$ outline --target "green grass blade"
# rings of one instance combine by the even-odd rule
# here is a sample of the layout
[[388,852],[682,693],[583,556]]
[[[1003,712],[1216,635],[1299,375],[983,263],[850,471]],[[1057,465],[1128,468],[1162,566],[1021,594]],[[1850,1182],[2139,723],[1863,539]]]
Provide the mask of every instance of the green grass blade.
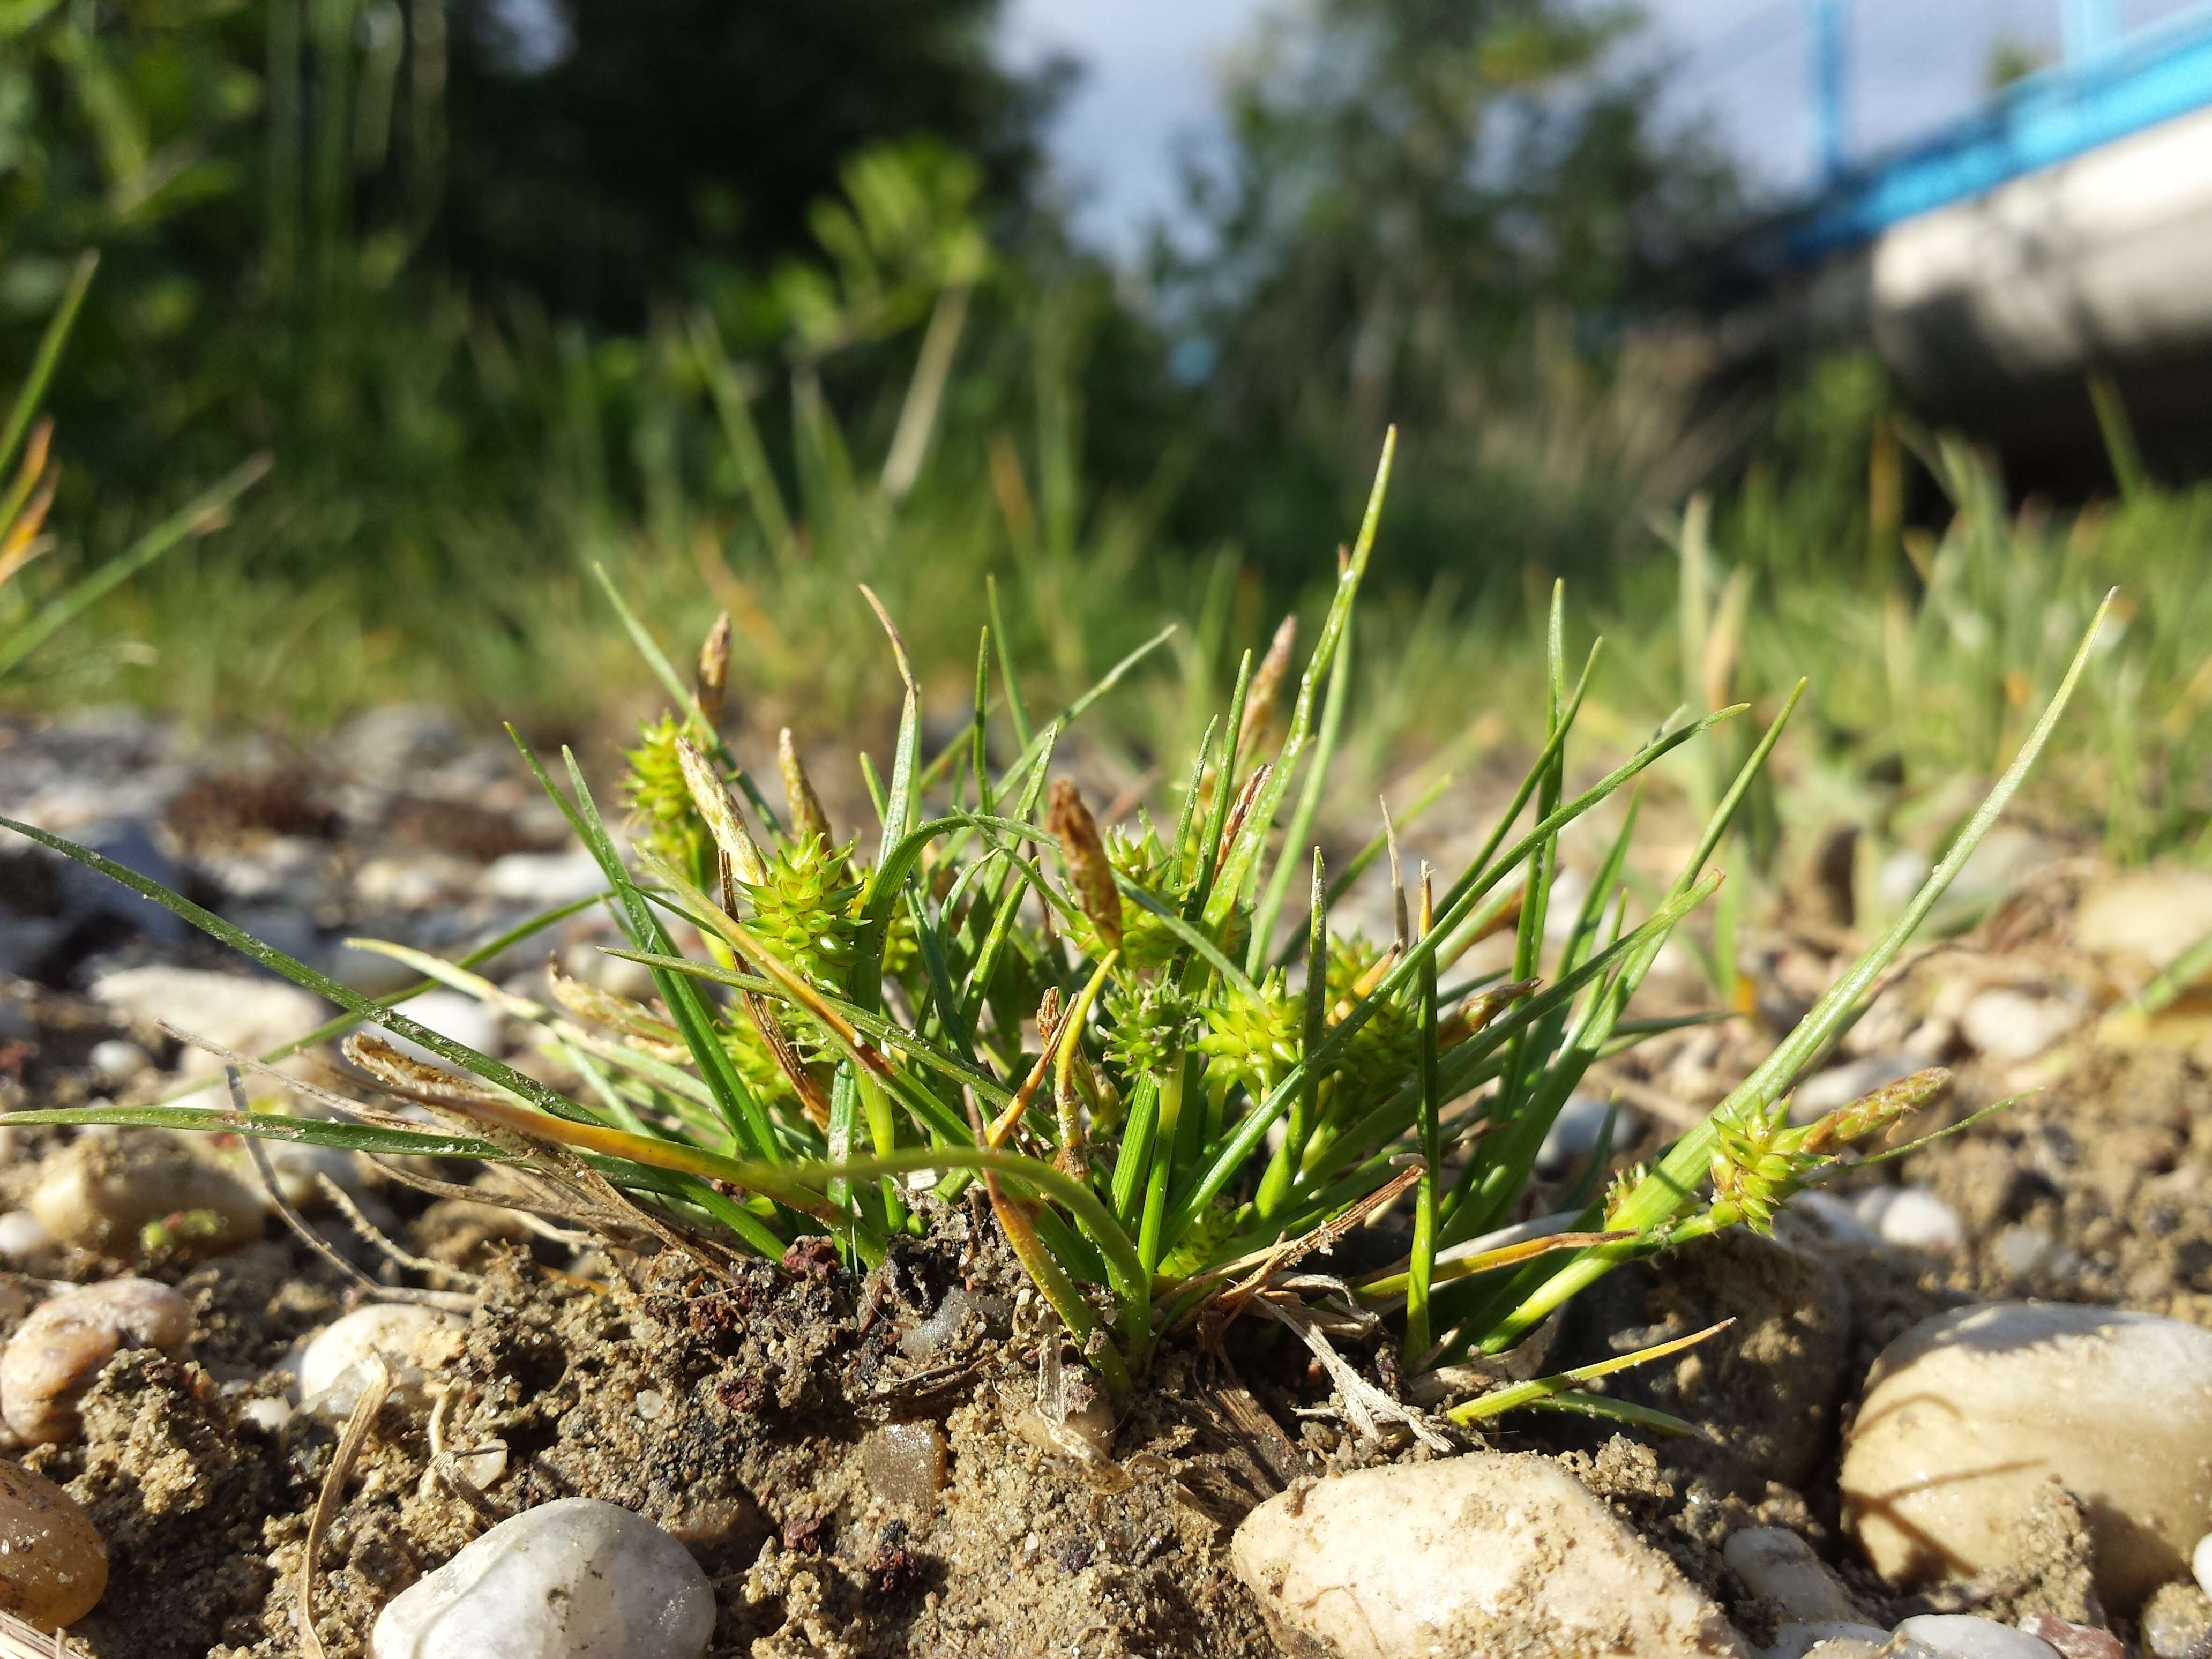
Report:
[[990,631],[994,635],[1000,659],[1001,677],[1006,686],[1008,711],[1018,745],[1024,755],[1032,746],[1033,736],[1025,704],[1012,656],[1011,637],[1003,619],[995,575],[985,576]]
[[19,448],[41,404],[101,258],[97,250],[88,250],[79,257],[61,300],[42,334],[31,366],[9,411],[4,428],[0,428],[0,472],[4,472],[15,461]]
[[[1655,1231],[1695,1200],[1723,1128],[1771,1103],[1852,1016],[1857,1004],[1912,936],[2013,798],[2048,743],[2083,675],[2113,599],[2109,594],[2096,613],[2058,689],[2016,756],[1892,928],[1844,974],[1759,1066],[1723,1100],[1705,1123],[1685,1136],[1607,1218],[1609,1231]],[[1555,1309],[1616,1266],[1632,1247],[1604,1246],[1577,1256],[1525,1299],[1481,1344],[1492,1352],[1510,1346]]]
[[316,1146],[376,1156],[413,1156],[504,1163],[508,1155],[490,1142],[434,1131],[403,1131],[381,1126],[225,1109],[150,1105],[137,1106],[92,1106],[9,1113],[9,1124],[143,1127],[201,1133],[236,1133],[290,1144]]
[[46,604],[0,644],[0,676],[5,676],[52,635],[107,593],[185,540],[210,533],[227,521],[227,507],[270,470],[270,458],[265,454],[252,457],[178,513],[145,533],[132,546]]
[[1442,1101],[1439,1075],[1436,967],[1432,956],[1423,966],[1420,979],[1421,1040],[1419,1123],[1422,1169],[1416,1194],[1413,1235],[1411,1247],[1401,1358],[1410,1365],[1417,1365],[1431,1346],[1429,1300],[1437,1243],[1439,1182],[1443,1153],[1441,1124]]
[[191,926],[259,964],[349,1011],[357,1018],[413,1042],[445,1060],[558,1118],[589,1118],[586,1109],[541,1083],[329,979],[326,975],[244,933],[232,923],[135,871],[42,829],[0,817],[0,828],[9,829],[111,879],[170,911]]
[[[712,1018],[693,984],[680,975],[656,970],[654,981],[736,1144],[762,1156],[773,1158],[776,1143],[765,1114],[714,1035]],[[676,956],[672,943],[630,878],[597,811],[574,755],[564,748],[563,755],[576,795],[574,802],[558,789],[533,752],[511,726],[509,734],[535,777],[594,858],[609,885],[627,932],[640,948],[663,956]]]
[[1326,790],[1328,772],[1339,744],[1349,694],[1353,653],[1352,636],[1346,635],[1331,668],[1313,763],[1306,772],[1298,802],[1285,833],[1281,853],[1270,875],[1254,916],[1246,963],[1247,975],[1258,975],[1266,963],[1274,931],[1298,866],[1294,854],[1307,845]]
[[[605,895],[594,894],[539,913],[459,957],[449,966],[466,970],[488,962],[540,931],[599,902]],[[349,1012],[300,1036],[256,1056],[262,1064],[271,1065],[347,1032],[361,1023],[360,1018]],[[439,980],[427,975],[413,985],[375,1000],[383,1007],[395,1007],[437,987]],[[153,1104],[167,1104],[214,1086],[211,1079],[185,1085],[157,1099]]]

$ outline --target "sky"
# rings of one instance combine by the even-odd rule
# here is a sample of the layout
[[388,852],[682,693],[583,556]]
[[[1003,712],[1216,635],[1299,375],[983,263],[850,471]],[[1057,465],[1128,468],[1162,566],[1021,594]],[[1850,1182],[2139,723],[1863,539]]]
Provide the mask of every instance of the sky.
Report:
[[[1179,152],[1219,143],[1218,89],[1221,66],[1265,13],[1299,0],[1012,0],[1004,44],[1010,60],[1026,64],[1055,51],[1073,56],[1085,70],[1051,135],[1060,185],[1079,200],[1078,230],[1104,249],[1126,256],[1140,247],[1146,225],[1176,210]],[[1651,50],[1671,66],[1666,108],[1674,118],[1710,118],[1719,137],[1753,178],[1780,189],[1801,186],[1811,178],[1812,141],[1807,105],[1808,47],[1802,0],[1644,0]],[[1850,0],[1848,123],[1855,151],[1878,151],[1929,131],[1972,107],[1995,44],[2005,39],[2055,56],[2060,0]],[[2185,0],[2118,0],[2123,27],[2141,25],[2179,8]]]

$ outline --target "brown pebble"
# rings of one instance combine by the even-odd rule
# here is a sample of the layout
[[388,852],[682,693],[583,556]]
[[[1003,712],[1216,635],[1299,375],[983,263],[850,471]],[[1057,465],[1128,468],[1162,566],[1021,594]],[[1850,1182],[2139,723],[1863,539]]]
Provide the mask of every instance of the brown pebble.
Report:
[[0,1417],[27,1442],[35,1444],[70,1440],[78,1432],[77,1400],[117,1351],[127,1347],[180,1348],[191,1334],[190,1305],[173,1289],[146,1279],[122,1278],[69,1290],[32,1311],[0,1353]]
[[2117,1636],[2109,1630],[2073,1623],[2051,1614],[2038,1613],[2021,1617],[2018,1627],[2057,1650],[2066,1659],[2126,1659],[2126,1649]]
[[947,1475],[947,1447],[942,1431],[932,1422],[891,1423],[871,1431],[860,1447],[863,1465],[871,1489],[884,1502],[919,1511],[932,1510]]
[[0,1608],[47,1632],[76,1622],[97,1604],[107,1583],[108,1563],[105,1542],[83,1510],[61,1486],[13,1463],[0,1461]]

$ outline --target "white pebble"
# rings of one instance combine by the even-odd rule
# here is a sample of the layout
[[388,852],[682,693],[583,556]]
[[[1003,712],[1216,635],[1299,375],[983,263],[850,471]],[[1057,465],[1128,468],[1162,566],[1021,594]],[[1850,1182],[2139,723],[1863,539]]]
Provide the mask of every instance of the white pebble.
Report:
[[2057,1659],[2057,1650],[2039,1638],[2017,1628],[1978,1617],[1960,1614],[1924,1614],[1905,1620],[1894,1633],[1945,1659]]
[[[165,1023],[224,1048],[256,1054],[307,1034],[325,1020],[328,1006],[311,994],[291,985],[237,975],[154,964],[127,968],[103,975],[94,981],[89,994],[103,1004],[144,1019]],[[219,1076],[223,1062],[217,1055],[188,1046],[178,1060],[182,1076]]]
[[[437,988],[401,1005],[398,1012],[447,1040],[482,1053],[496,1054],[499,1048],[499,1016],[486,1005],[459,992]],[[428,1063],[447,1068],[451,1064],[419,1044],[400,1037],[395,1046]]]
[[495,1486],[507,1471],[509,1451],[505,1442],[495,1439],[452,1455],[459,1473],[481,1492]]
[[278,1190],[288,1203],[301,1210],[315,1210],[325,1206],[329,1201],[318,1177],[325,1175],[351,1197],[360,1200],[368,1188],[352,1154],[339,1148],[272,1140],[263,1145]]
[[1998,1236],[1991,1250],[1996,1264],[2013,1277],[2025,1279],[2045,1273],[2056,1278],[2069,1277],[2081,1265],[2080,1256],[2044,1231],[2024,1223],[2005,1228]]
[[2212,1533],[2209,1533],[2196,1544],[2191,1559],[2192,1573],[2199,1586],[2209,1595],[2212,1595]]
[[1840,1475],[1846,1526],[1883,1577],[1906,1586],[2014,1568],[2033,1544],[2018,1528],[2041,1492],[2058,1485],[2082,1500],[2094,1547],[2094,1587],[2108,1609],[2130,1614],[2159,1586],[2190,1571],[2189,1553],[2212,1526],[2212,1331],[2139,1312],[2059,1304],[2015,1302],[1972,1306],[1921,1322],[1893,1343],[1875,1364],[1845,1449]]
[[283,1398],[262,1396],[246,1401],[240,1406],[238,1414],[240,1419],[271,1434],[280,1431],[294,1415],[294,1407]]
[[1933,869],[1925,854],[1907,848],[1893,854],[1881,865],[1876,876],[1875,889],[1877,904],[1885,913],[1902,909],[1913,897]]
[[435,853],[422,853],[402,856],[381,856],[367,860],[354,874],[354,892],[360,903],[371,910],[418,911],[466,892],[477,878],[478,866],[453,856]]
[[1949,1206],[1923,1188],[1876,1187],[1859,1194],[1853,1205],[1860,1220],[1873,1229],[1882,1242],[1894,1247],[1946,1255],[1956,1254],[1966,1246],[1965,1226]]
[[123,1039],[107,1039],[94,1044],[87,1056],[89,1068],[109,1084],[125,1082],[147,1068],[150,1061],[146,1051],[137,1043]]
[[28,1211],[21,1210],[0,1213],[0,1256],[11,1261],[20,1261],[52,1247],[54,1240],[42,1223]]
[[1974,1048],[1999,1060],[2024,1061],[2043,1053],[2080,1024],[2084,1011],[2075,1003],[2056,997],[2039,995],[2007,987],[1995,987],[1978,993],[1966,1005],[1959,1019],[1961,1033]]
[[682,1544],[652,1522],[609,1503],[577,1498],[556,1500],[500,1523],[387,1604],[374,1624],[370,1644],[373,1659],[696,1659],[705,1650],[716,1620],[714,1596],[707,1578]]
[[1258,1506],[1237,1529],[1230,1551],[1232,1568],[1255,1594],[1271,1631],[1285,1650],[1331,1655],[1331,1659],[1409,1659],[1434,1653],[1620,1653],[1659,1659],[1744,1655],[1744,1645],[1716,1607],[1560,1465],[1537,1455],[1474,1451],[1432,1462],[1370,1468],[1293,1488]]
[[477,890],[490,898],[544,908],[594,895],[606,890],[606,878],[598,861],[588,849],[580,848],[552,854],[519,852],[504,854],[485,868]]
[[1738,1529],[1726,1539],[1723,1550],[1723,1560],[1753,1593],[1776,1603],[1788,1620],[1809,1627],[1859,1623],[1860,1611],[1844,1588],[1800,1536],[1781,1527],[1755,1527]]
[[417,1346],[427,1334],[438,1329],[458,1329],[466,1323],[459,1315],[414,1304],[374,1304],[352,1311],[305,1340],[289,1363],[298,1376],[298,1395],[304,1401],[326,1395],[372,1355],[380,1357],[400,1387],[420,1383],[424,1375],[416,1362]]
[[666,1410],[666,1398],[659,1391],[648,1388],[638,1391],[634,1401],[635,1408],[641,1419],[649,1422],[658,1419]]

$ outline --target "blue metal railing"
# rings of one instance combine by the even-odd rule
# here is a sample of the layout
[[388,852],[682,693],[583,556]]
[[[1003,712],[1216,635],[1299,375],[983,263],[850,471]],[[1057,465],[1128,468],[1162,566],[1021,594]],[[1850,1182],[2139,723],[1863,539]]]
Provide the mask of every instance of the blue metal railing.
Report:
[[1779,249],[1786,263],[1807,263],[1873,238],[1902,221],[1990,189],[2212,104],[2212,3],[2201,4],[2131,33],[2120,30],[2115,0],[2065,0],[2062,17],[2065,58],[2006,88],[1969,117],[1877,158],[1855,162],[1846,159],[1845,0],[1805,0],[1812,41],[1814,140],[1822,181],[1812,200],[1788,217]]

